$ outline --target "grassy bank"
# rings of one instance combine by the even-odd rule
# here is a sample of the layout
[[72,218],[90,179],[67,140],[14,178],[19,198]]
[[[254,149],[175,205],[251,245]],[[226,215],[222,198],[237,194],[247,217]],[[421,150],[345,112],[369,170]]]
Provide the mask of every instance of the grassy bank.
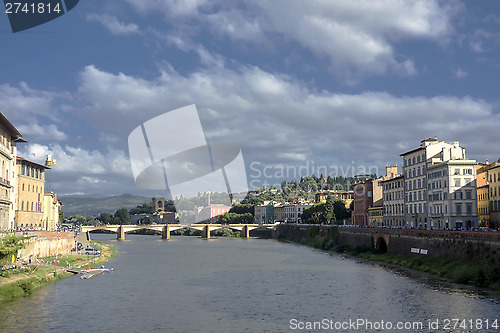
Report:
[[366,247],[356,247],[337,244],[335,230],[325,236],[319,234],[314,228],[308,231],[307,238],[302,240],[288,239],[287,240],[324,250],[331,251],[365,259],[372,261],[387,263],[432,274],[457,283],[474,285],[493,289],[500,290],[500,267],[494,265],[485,259],[481,262],[447,258],[436,257],[418,254],[380,253],[374,249]]
[[94,239],[92,246],[100,248],[101,252],[101,256],[75,255],[62,255],[57,257],[57,271],[55,264],[55,256],[44,258],[40,264],[34,264],[14,269],[5,270],[0,273],[0,302],[10,300],[19,297],[28,295],[33,291],[47,284],[72,275],[74,274],[65,271],[69,268],[84,269],[90,267],[95,267],[101,265],[110,261],[118,256],[115,245],[105,244]]

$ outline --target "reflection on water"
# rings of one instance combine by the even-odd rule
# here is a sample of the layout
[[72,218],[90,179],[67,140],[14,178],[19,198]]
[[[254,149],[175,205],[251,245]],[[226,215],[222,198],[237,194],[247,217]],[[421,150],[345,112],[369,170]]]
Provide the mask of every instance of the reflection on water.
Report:
[[[421,275],[410,278],[404,273],[375,264],[358,262],[301,246],[269,240],[220,238],[207,241],[198,238],[180,237],[165,241],[153,236],[127,235],[128,240],[117,242],[114,235],[98,235],[117,245],[122,255],[109,264],[116,271],[87,280],[72,277],[47,286],[27,297],[3,304],[0,309],[0,332],[81,332],[86,331],[137,332],[292,332],[289,321],[308,322],[331,320],[340,322],[360,319],[390,322],[420,321],[426,324],[429,319],[444,319],[448,318],[500,320],[500,298],[498,294],[460,287]],[[431,331],[425,326],[422,330],[414,329],[406,331]],[[355,332],[375,331],[361,328]],[[455,332],[479,331],[463,329]]]

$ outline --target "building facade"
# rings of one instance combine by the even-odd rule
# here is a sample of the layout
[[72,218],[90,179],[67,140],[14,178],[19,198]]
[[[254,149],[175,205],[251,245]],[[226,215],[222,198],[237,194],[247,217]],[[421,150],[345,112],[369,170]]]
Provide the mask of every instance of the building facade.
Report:
[[383,216],[383,206],[376,206],[374,207],[370,207],[368,210],[368,225],[372,227],[378,227],[383,226],[383,221],[384,223]]
[[52,192],[44,191],[44,205],[43,214],[44,212],[42,230],[53,231],[57,230],[58,225],[59,221],[59,213],[61,209],[61,203],[56,194]]
[[368,225],[368,209],[373,206],[373,184],[372,180],[366,180],[356,183],[354,186],[354,208],[351,215],[352,223],[354,225]]
[[496,229],[500,228],[500,163],[496,162],[495,164],[488,169],[489,190],[490,196],[490,227]]
[[457,160],[453,159],[428,166],[427,171],[427,192],[428,224],[423,228],[440,229],[453,229],[474,228],[478,226],[477,189],[476,182],[476,168],[477,162],[474,160],[461,159]]
[[405,215],[404,192],[404,179],[403,175],[396,175],[394,178],[388,179],[381,182],[383,189],[383,205],[384,209],[383,220],[383,225],[388,226],[401,227],[405,226]]
[[337,199],[343,201],[345,204],[346,208],[349,208],[354,199],[354,191],[345,191],[327,190],[329,191],[325,191],[317,192],[315,195],[315,202],[318,203],[322,202],[326,202],[328,196],[332,196]]
[[16,167],[17,143],[22,142],[26,142],[21,136],[20,132],[10,123],[4,115],[0,111],[0,231],[6,231],[15,228],[15,214],[16,208],[15,203],[17,188],[17,171]]
[[203,207],[199,207],[195,219],[196,222],[202,221],[213,222],[216,217],[223,214],[229,212],[230,208],[232,207],[221,204],[210,204],[209,206]]
[[42,230],[45,224],[44,219],[44,195],[45,171],[50,168],[46,166],[30,161],[21,157],[16,158],[17,166],[17,183],[18,189],[16,199],[15,228],[33,228],[38,230]]
[[443,141],[439,141],[435,138],[428,138],[421,141],[421,145],[417,148],[406,152],[400,155],[403,159],[403,169],[405,198],[405,227],[412,228],[430,228],[430,222],[428,218],[427,197],[427,166],[452,159],[465,159],[465,149],[459,146],[459,142],[449,143]]

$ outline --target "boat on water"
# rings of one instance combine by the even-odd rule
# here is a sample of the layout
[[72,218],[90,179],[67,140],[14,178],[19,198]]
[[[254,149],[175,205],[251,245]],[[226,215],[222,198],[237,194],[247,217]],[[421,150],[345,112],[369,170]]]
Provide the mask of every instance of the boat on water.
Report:
[[68,272],[75,274],[79,274],[81,279],[88,279],[94,276],[101,274],[105,272],[109,272],[113,271],[113,268],[109,269],[105,268],[104,269],[102,265],[101,268],[97,268],[91,269],[93,268],[88,268],[84,270],[81,270],[67,269]]

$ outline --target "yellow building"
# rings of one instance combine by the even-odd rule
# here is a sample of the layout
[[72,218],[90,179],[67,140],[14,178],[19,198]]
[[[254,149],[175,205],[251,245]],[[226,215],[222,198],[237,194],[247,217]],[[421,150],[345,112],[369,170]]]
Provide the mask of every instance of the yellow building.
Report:
[[478,207],[479,221],[479,227],[490,227],[490,209],[489,190],[489,186],[490,185],[486,184],[477,188]]
[[368,225],[373,227],[378,226],[383,226],[383,215],[384,207],[382,206],[378,206],[376,207],[372,207],[368,208]]
[[351,203],[354,199],[354,191],[344,191],[326,190],[328,191],[323,191],[315,193],[315,202],[318,203],[322,202],[326,202],[327,199],[329,195],[333,196],[336,199],[343,201],[347,209],[348,208],[349,208]]
[[490,228],[496,229],[500,228],[500,162],[495,162],[490,165],[488,169],[488,175],[490,198]]
[[17,144],[19,142],[26,142],[21,136],[20,132],[10,123],[4,115],[0,111],[0,231],[6,231],[14,228],[15,207],[16,179],[16,166]]
[[15,224],[17,228],[31,228],[41,230],[46,228],[46,224],[44,220],[44,192],[45,170],[50,168],[46,166],[36,163],[20,157],[17,157],[17,169],[18,189],[16,199],[16,205]]
[[477,191],[478,205],[478,210],[480,221],[480,227],[487,227],[495,229],[500,228],[500,162],[495,162],[490,164],[481,164],[477,171],[477,179],[478,187]]

